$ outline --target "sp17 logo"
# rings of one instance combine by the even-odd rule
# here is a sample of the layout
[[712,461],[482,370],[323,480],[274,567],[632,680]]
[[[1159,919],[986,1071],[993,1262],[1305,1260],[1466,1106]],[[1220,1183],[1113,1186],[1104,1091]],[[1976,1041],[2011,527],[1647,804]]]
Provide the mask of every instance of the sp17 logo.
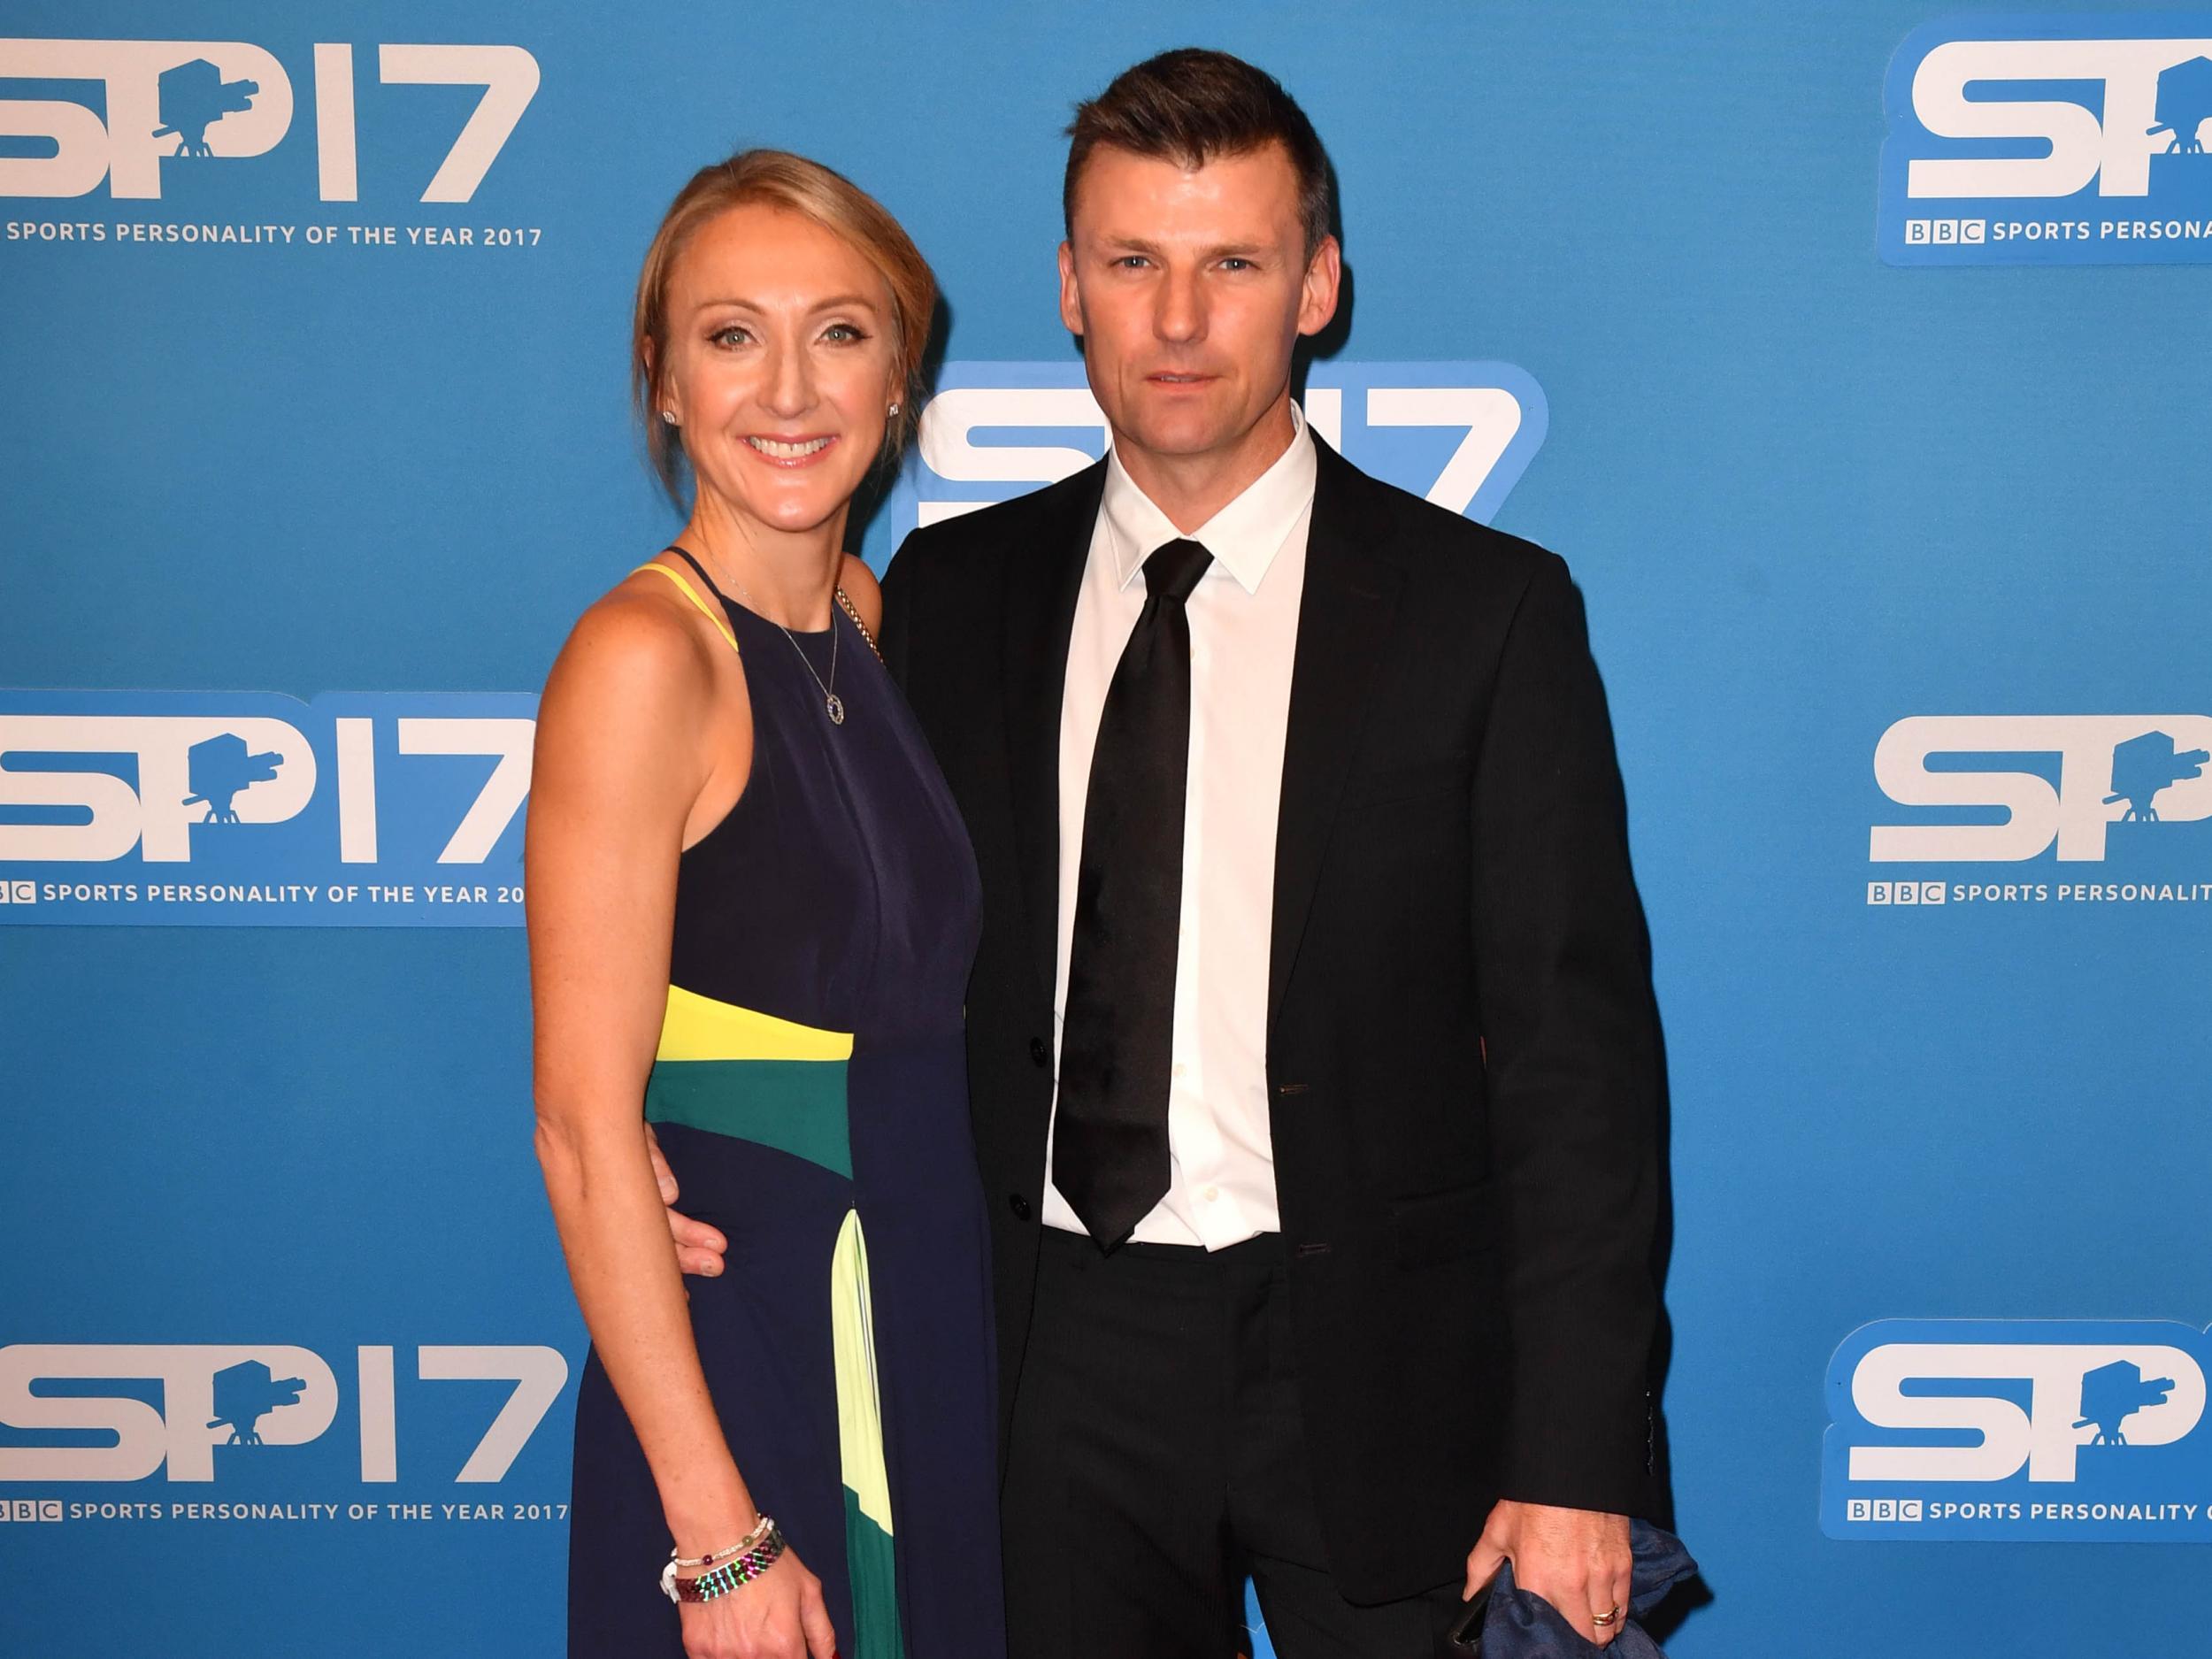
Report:
[[1833,1536],[1881,1535],[1894,1523],[1914,1522],[1917,1536],[2159,1539],[2212,1537],[2205,1479],[2212,1471],[2212,1434],[2204,1433],[2208,1344],[2193,1326],[2165,1323],[1889,1320],[1866,1326],[1846,1340],[1831,1363],[1827,1382],[1831,1421],[1824,1461],[1823,1525]]
[[[1315,434],[1373,474],[1455,511],[1487,523],[1521,475],[1546,434],[1548,408],[1534,380],[1513,365],[1494,362],[1317,364],[1305,391],[1302,407]],[[888,517],[894,536],[1058,481],[1102,457],[1109,442],[1108,424],[1077,363],[948,362],[921,419],[918,439],[891,496]]]
[[[322,1437],[336,1418],[342,1390],[331,1365],[313,1350],[291,1345],[16,1344],[0,1348],[0,1423],[12,1429],[75,1435],[77,1444],[0,1447],[0,1481],[135,1481],[162,1471],[172,1483],[214,1481],[226,1449],[303,1446]],[[567,1381],[567,1362],[555,1348],[526,1346],[426,1346],[415,1350],[417,1380],[507,1380],[514,1387],[453,1479],[464,1484],[503,1479]],[[358,1473],[364,1483],[396,1482],[399,1459],[394,1348],[364,1345],[353,1355],[358,1409]],[[157,1406],[137,1386],[100,1394],[82,1384],[156,1384]]]
[[1994,823],[1933,822],[1876,825],[1870,832],[1870,856],[1874,862],[2021,862],[2053,849],[2061,862],[2101,862],[2117,830],[2140,849],[2212,816],[2212,717],[2196,714],[2050,716],[1914,716],[1897,721],[1883,733],[1873,755],[1874,776],[1885,795],[1900,805],[1934,810],[2001,810],[2005,818]]
[[519,925],[522,906],[521,827],[531,774],[535,698],[518,694],[331,694],[308,703],[270,694],[4,692],[0,707],[0,924]]
[[[0,155],[0,196],[57,198],[87,196],[105,179],[113,199],[159,199],[166,158],[215,159],[260,157],[277,148],[295,124],[295,90],[285,65],[263,46],[242,42],[0,38],[0,82],[39,83],[42,96],[0,96],[0,135],[50,143],[53,153]],[[484,93],[419,196],[424,202],[470,202],[534,96],[541,78],[535,58],[517,45],[386,44],[375,48],[375,84],[481,86]],[[351,44],[319,42],[312,50],[312,90],[319,199],[358,200],[357,70]],[[93,83],[98,89],[91,101],[48,95],[74,83]]]
[[1883,256],[1894,264],[2143,262],[2212,260],[2212,12],[2180,12],[2130,18],[2023,15],[1954,20],[1916,31],[1900,47],[1885,83],[1889,130],[1881,156],[1879,236]]

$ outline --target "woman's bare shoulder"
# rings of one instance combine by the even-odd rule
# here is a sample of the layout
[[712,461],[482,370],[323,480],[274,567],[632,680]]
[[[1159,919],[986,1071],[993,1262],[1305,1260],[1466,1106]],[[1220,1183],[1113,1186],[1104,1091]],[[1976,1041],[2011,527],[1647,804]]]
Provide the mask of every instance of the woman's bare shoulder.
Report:
[[711,684],[713,665],[709,624],[680,590],[662,578],[641,570],[628,576],[586,610],[576,622],[549,676],[544,698],[557,719],[568,703],[581,704],[603,718],[624,708],[641,715],[663,714],[677,707],[695,706]]

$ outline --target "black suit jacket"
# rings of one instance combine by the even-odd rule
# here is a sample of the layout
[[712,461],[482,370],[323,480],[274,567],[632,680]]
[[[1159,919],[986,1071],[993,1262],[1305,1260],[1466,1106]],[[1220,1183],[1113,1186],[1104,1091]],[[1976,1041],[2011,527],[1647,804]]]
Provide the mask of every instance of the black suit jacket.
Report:
[[[1288,716],[1273,901],[1267,1052],[1273,1153],[1311,1474],[1338,1585],[1356,1602],[1395,1599],[1453,1578],[1498,1496],[1630,1514],[1649,1509],[1647,1366],[1655,1321],[1657,1046],[1643,921],[1630,873],[1612,735],[1576,591],[1558,558],[1371,479],[1317,441],[1319,461]],[[985,923],[967,1006],[973,1125],[994,1218],[1002,1404],[1018,1393],[1032,1313],[1049,1110],[1058,848],[1058,730],[1068,641],[1105,473],[1103,463],[1039,493],[915,532],[887,571],[883,646],[963,809],[983,874]]]

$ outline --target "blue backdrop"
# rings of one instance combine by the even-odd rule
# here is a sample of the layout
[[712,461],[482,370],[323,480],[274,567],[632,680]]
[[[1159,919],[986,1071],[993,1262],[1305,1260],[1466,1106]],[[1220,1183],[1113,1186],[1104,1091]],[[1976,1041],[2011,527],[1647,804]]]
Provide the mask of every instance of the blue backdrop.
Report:
[[2212,879],[2204,365],[2212,359],[2212,11],[1947,17],[1935,3],[1122,6],[1076,12],[879,4],[784,13],[513,4],[16,2],[0,49],[0,1561],[12,1654],[541,1654],[558,1645],[576,1320],[532,1157],[518,844],[533,694],[572,617],[668,533],[624,407],[628,296],[657,214],[694,166],[749,142],[791,146],[851,173],[914,231],[949,295],[948,363],[920,454],[866,531],[879,565],[911,523],[1056,477],[1102,442],[1053,303],[1059,174],[1070,104],[1151,50],[1197,40],[1270,66],[1314,116],[1341,180],[1351,321],[1311,376],[1309,408],[1363,465],[1563,552],[1582,581],[1616,716],[1669,1044],[1676,1212],[1667,1408],[1679,1517],[1713,1596],[1670,1640],[1677,1655],[2183,1652],[2199,1644],[2212,1486],[2205,992]]

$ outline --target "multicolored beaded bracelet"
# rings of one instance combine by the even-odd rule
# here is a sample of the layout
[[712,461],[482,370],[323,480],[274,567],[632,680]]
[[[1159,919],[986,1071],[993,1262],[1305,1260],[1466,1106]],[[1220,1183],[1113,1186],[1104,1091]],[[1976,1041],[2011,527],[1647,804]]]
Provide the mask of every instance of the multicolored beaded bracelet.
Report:
[[787,1541],[773,1522],[764,1516],[765,1532],[758,1544],[719,1565],[692,1577],[679,1577],[674,1557],[664,1565],[660,1586],[671,1601],[679,1604],[708,1602],[731,1593],[760,1576],[786,1552]]
[[763,1541],[772,1523],[767,1517],[757,1512],[756,1522],[745,1536],[734,1544],[695,1558],[681,1557],[674,1549],[671,1553],[679,1571],[687,1572],[711,1568],[756,1548]]

